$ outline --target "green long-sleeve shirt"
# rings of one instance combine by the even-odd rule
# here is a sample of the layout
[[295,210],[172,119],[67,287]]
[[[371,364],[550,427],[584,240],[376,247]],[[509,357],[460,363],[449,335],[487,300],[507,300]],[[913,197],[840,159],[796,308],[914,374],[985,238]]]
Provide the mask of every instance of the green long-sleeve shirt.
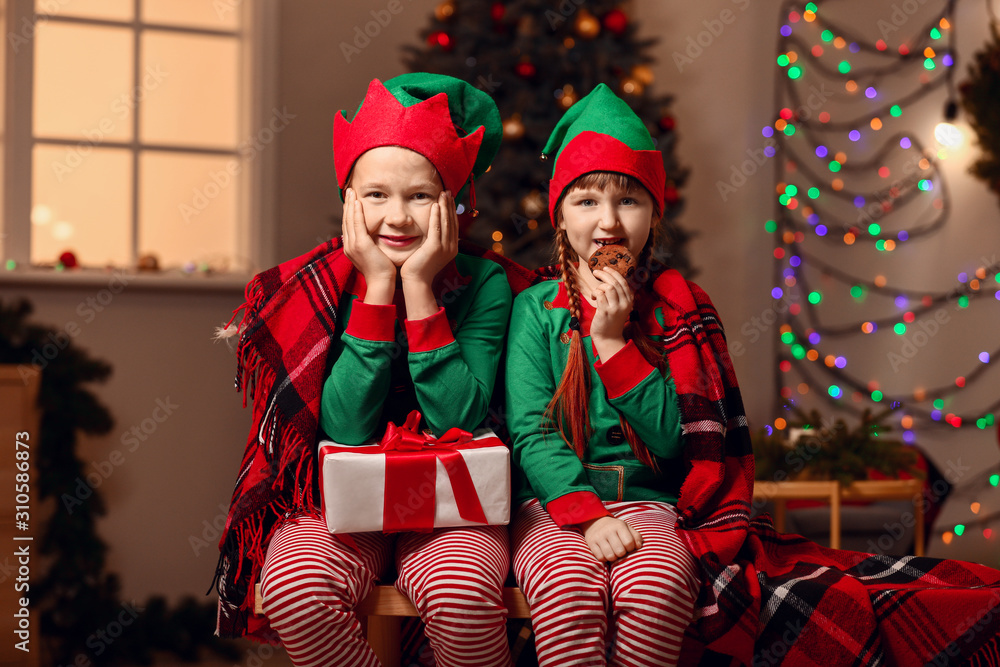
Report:
[[[569,351],[568,336],[570,318],[565,290],[560,281],[546,281],[524,291],[515,299],[508,338],[506,373],[507,424],[513,443],[517,502],[537,497],[559,525],[575,524],[608,514],[601,501],[628,500],[656,500],[676,503],[682,474],[680,414],[673,381],[647,362],[632,341],[608,360],[596,360],[588,329],[595,311],[588,303],[583,303],[582,342],[591,366],[589,413],[593,431],[582,461],[543,415],[566,366]],[[621,429],[619,416],[624,416],[657,460],[660,475],[636,459]],[[640,312],[640,322],[646,321],[652,314]],[[638,308],[652,307],[639,299]]]
[[419,409],[432,432],[439,435],[453,426],[472,431],[486,418],[511,307],[511,291],[503,269],[490,260],[461,255],[435,279],[435,290],[443,307],[435,314],[420,320],[402,320],[395,305],[378,306],[365,304],[355,294],[345,294],[330,355],[332,365],[323,388],[320,413],[320,427],[332,440],[352,446],[381,435],[389,421],[401,424],[411,409]]

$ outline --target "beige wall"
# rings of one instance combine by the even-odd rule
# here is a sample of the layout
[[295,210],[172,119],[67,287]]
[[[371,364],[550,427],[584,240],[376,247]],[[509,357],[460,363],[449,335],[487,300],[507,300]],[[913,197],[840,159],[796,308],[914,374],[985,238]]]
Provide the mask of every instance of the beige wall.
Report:
[[[243,298],[237,289],[213,293],[129,288],[86,324],[77,310],[99,287],[4,289],[4,298],[20,293],[36,303],[36,321],[60,327],[73,320],[82,326],[76,341],[94,355],[112,362],[115,374],[98,392],[118,421],[110,436],[85,441],[82,452],[88,471],[120,450],[123,460],[100,486],[109,510],[99,529],[110,545],[109,567],[121,574],[124,596],[140,599],[153,593],[201,595],[212,577],[216,553],[211,523],[221,519],[219,503],[227,504],[250,421],[231,385],[236,364],[227,346],[210,342],[209,334]],[[762,171],[723,203],[715,185],[744,159],[745,150],[760,147],[760,127],[770,121],[771,68],[776,19],[774,3],[709,0],[693,3],[636,0],[629,11],[643,22],[642,34],[663,38],[656,50],[657,87],[675,95],[680,158],[692,169],[683,224],[701,233],[692,246],[694,264],[702,269],[698,280],[714,298],[733,341],[743,340],[747,351],[734,360],[753,425],[771,418],[772,350],[767,337],[754,345],[740,333],[742,326],[769,307],[770,240],[759,230],[770,212],[771,175]],[[276,139],[279,229],[276,256],[285,259],[304,252],[336,230],[329,217],[339,217],[331,154],[332,115],[339,109],[356,107],[371,77],[388,78],[403,71],[398,46],[412,42],[438,0],[403,0],[404,11],[347,64],[338,44],[354,39],[354,28],[372,19],[368,12],[386,7],[384,1],[334,3],[317,0],[296,0],[281,3],[279,105],[297,117]],[[955,163],[947,167],[958,205],[954,214],[960,234],[939,243],[957,247],[970,238],[997,240],[997,203]],[[998,462],[995,434],[966,431],[922,438],[939,461],[959,460],[976,471]],[[678,72],[672,52],[728,7],[738,17],[690,67]],[[986,38],[978,7],[959,6],[965,55]],[[138,446],[122,440],[130,429],[153,417],[158,402],[168,400],[178,407]],[[958,348],[946,348],[919,358],[927,372],[957,364]],[[976,326],[997,328],[996,307]],[[204,535],[213,546],[200,550],[191,541]],[[975,551],[948,552],[951,556],[976,558]],[[984,385],[995,398],[996,378]]]
[[[108,436],[79,439],[84,478],[102,495],[108,514],[98,522],[100,535],[108,544],[108,569],[121,574],[123,598],[141,600],[152,594],[201,595],[208,589],[218,554],[218,535],[203,523],[222,525],[225,519],[219,503],[227,506],[249,426],[249,411],[241,410],[241,398],[234,389],[235,358],[225,344],[211,342],[212,329],[225,321],[242,299],[242,291],[212,293],[151,290],[130,284],[123,290],[114,285],[73,289],[32,288],[15,290],[35,305],[34,321],[73,334],[73,342],[94,357],[108,361],[114,370],[107,383],[91,387],[111,412],[116,422]],[[89,503],[85,485],[76,498]],[[16,291],[4,289],[5,300]]]

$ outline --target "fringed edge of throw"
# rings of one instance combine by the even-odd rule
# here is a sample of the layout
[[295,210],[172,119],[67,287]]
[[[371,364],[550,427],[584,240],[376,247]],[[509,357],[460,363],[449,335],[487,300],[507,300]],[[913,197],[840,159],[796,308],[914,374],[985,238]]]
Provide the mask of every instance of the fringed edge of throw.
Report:
[[971,656],[968,659],[966,663],[969,667],[1000,667],[1000,635],[994,635]]
[[236,351],[237,361],[237,369],[234,383],[236,390],[243,392],[243,408],[247,405],[247,386],[256,379],[255,373],[262,361],[260,357],[250,351],[249,342],[250,324],[257,316],[265,301],[260,273],[247,283],[244,293],[244,302],[234,309],[229,320],[215,330],[212,337],[214,342],[228,341],[235,337],[239,338]]
[[[287,420],[276,410],[268,410],[270,417],[259,425],[254,437],[261,439],[270,469],[287,472],[261,481],[249,488],[241,488],[242,479],[238,480],[239,499],[236,507],[231,509],[232,519],[222,538],[221,551],[211,588],[217,589],[222,600],[232,608],[237,606],[234,637],[246,632],[248,616],[254,607],[254,583],[258,581],[266,558],[266,549],[274,533],[284,521],[303,515],[323,516],[318,504],[317,457],[306,451],[306,446],[291,421]],[[254,356],[254,363],[243,368],[248,381],[243,384],[245,394],[249,389],[253,402],[274,401],[274,397],[258,394],[265,387],[274,387],[273,370]],[[247,514],[241,512],[239,503],[254,498],[265,503],[258,511]],[[253,457],[243,462],[243,474],[249,474],[254,465]],[[288,484],[292,486],[291,497],[286,493]]]

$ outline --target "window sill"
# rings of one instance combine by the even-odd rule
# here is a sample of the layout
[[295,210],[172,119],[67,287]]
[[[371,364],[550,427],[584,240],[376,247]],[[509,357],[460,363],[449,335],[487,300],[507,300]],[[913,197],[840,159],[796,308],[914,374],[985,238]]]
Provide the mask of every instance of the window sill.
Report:
[[121,269],[77,269],[58,271],[51,269],[30,267],[11,270],[0,270],[0,287],[31,287],[77,289],[108,288],[114,293],[126,288],[153,291],[178,291],[226,293],[243,293],[246,285],[253,275],[235,273],[217,274],[185,273],[178,270],[172,271],[143,272]]

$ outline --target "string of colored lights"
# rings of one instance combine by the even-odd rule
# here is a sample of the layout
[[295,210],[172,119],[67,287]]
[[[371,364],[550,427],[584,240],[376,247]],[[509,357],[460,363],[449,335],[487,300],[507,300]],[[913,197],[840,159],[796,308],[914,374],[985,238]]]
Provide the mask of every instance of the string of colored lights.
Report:
[[[932,57],[936,55],[930,44],[943,36],[938,27],[948,27],[949,50],[954,51],[954,31],[951,20],[954,4],[949,2],[945,10],[919,32],[917,38],[907,40],[889,65],[861,71],[853,70],[849,60],[841,60],[836,73],[819,59],[825,53],[820,43],[811,48],[796,36],[788,23],[781,28],[783,38],[777,60],[779,66],[788,67],[787,76],[793,81],[803,76],[802,67],[791,63],[799,61],[795,45],[812,57],[811,63],[827,78],[850,74],[846,87],[850,90],[858,88],[855,79],[865,76],[874,79],[865,92],[867,99],[877,98],[880,79],[900,71],[918,57],[924,58],[924,68],[945,73],[932,80],[922,78],[923,87],[898,100],[893,100],[854,118],[837,122],[826,111],[819,114],[817,126],[809,113],[792,112],[792,108],[809,111],[795,86],[789,84],[784,91],[791,100],[791,107],[782,108],[775,126],[780,131],[779,140],[793,136],[799,127],[803,130],[810,145],[815,146],[816,157],[827,157],[828,149],[816,133],[818,127],[825,132],[850,129],[852,142],[861,139],[857,127],[869,116],[874,130],[882,129],[881,116],[887,113],[896,119],[903,113],[900,107],[925,96],[934,88],[946,82],[953,89],[953,59],[949,52],[942,55],[943,68],[937,68]],[[898,239],[882,233],[879,225],[864,213],[865,195],[873,196],[881,204],[882,214],[904,206],[922,191],[934,189],[932,178],[910,178],[873,193],[845,190],[841,179],[835,179],[831,187],[797,155],[793,145],[783,141],[783,150],[794,159],[787,162],[806,173],[811,185],[807,192],[810,199],[817,200],[823,194],[852,201],[871,222],[868,237],[858,233],[857,224],[843,223],[832,225],[831,214],[815,201],[802,212],[818,234],[828,241],[836,241],[827,234],[831,227],[841,226],[849,243],[859,239],[877,243],[891,240],[888,250],[894,249]],[[808,3],[800,18],[793,8],[788,11],[789,24],[804,20],[822,26],[821,41],[834,43],[835,48],[846,48],[853,53],[865,51],[888,57],[885,41],[869,42],[852,34],[850,30],[821,18],[815,3]],[[864,172],[875,164],[881,164],[897,138],[902,148],[909,149],[914,145],[910,137],[899,135],[888,142],[868,161],[847,164],[846,154],[839,152],[829,164],[830,172]],[[929,225],[899,232],[899,241],[934,232],[943,225],[949,211],[944,209]],[[788,211],[797,207],[795,185],[792,192],[779,193],[787,196],[782,213],[795,229],[807,229],[790,218]],[[933,164],[921,155],[928,152],[917,141],[918,165],[922,170],[930,169]],[[947,194],[942,178],[940,187],[944,195],[934,202],[941,210],[946,208]],[[769,138],[775,131],[767,126],[762,133]],[[878,170],[883,177],[887,176],[888,166]],[[787,184],[779,183],[779,190],[786,188]],[[915,42],[913,51],[906,45]],[[825,224],[816,224],[822,218]]]
[[[982,505],[978,500],[970,503],[969,510],[976,518],[966,520],[961,523],[954,524],[952,529],[938,530],[937,534],[945,544],[949,544],[957,537],[961,537],[972,529],[982,526],[987,526],[1000,518],[1000,510],[979,516]],[[987,480],[989,485],[994,488],[1000,486],[1000,468],[995,467],[978,474],[965,485],[968,488],[984,485]],[[982,536],[987,540],[991,539],[994,533],[992,528],[987,527],[982,529]]]
[[[947,85],[951,75],[953,60],[949,55],[949,64],[938,76],[930,77],[929,70],[922,73],[921,87],[906,95],[848,120],[836,121],[832,119],[818,118],[821,127],[828,130],[853,130],[866,116],[879,117],[887,115],[895,118],[900,116],[903,107],[925,96],[929,92],[943,85]],[[855,82],[859,79],[867,79],[872,82],[866,89],[866,93],[871,89],[877,90],[879,81],[904,69],[910,63],[910,59],[904,56],[896,59],[895,63],[883,69],[853,70],[842,65],[849,61],[842,61],[837,70],[824,66],[819,58],[823,55],[823,51],[818,51],[796,38],[789,37],[782,48],[791,49],[797,46],[808,52],[818,72],[828,78],[843,78],[845,74],[850,74],[849,82]],[[794,80],[801,77],[802,68],[794,65],[789,61],[788,77]],[[789,91],[789,98],[796,109],[802,106],[802,99],[795,89]],[[808,118],[802,124],[804,129],[818,126]],[[934,20],[937,24],[943,19],[947,21],[947,17],[943,16]],[[929,46],[922,49],[922,58],[928,51]],[[855,86],[845,85],[850,91]],[[948,48],[953,48],[950,42]]]
[[[867,158],[849,161],[845,152],[828,148],[829,139],[847,131],[850,143],[863,141],[862,127],[870,124],[872,138],[885,126],[881,117],[901,118],[903,109],[946,84],[953,101],[955,60],[954,0],[948,0],[942,10],[911,39],[902,42],[894,55],[884,40],[867,41],[820,15],[819,3],[805,3],[787,1],[783,4],[777,62],[775,94],[776,121],[761,132],[767,137],[775,136],[785,159],[773,161],[778,197],[775,216],[765,224],[766,231],[776,235],[773,299],[780,300],[793,288],[807,297],[785,309],[777,347],[776,385],[781,387],[776,413],[796,402],[782,376],[794,368],[801,378],[799,394],[807,393],[810,386],[825,386],[813,377],[811,361],[832,378],[824,397],[839,408],[859,413],[863,410],[839,399],[850,389],[855,403],[868,402],[896,407],[906,440],[913,442],[913,423],[987,427],[994,423],[1000,400],[981,411],[969,414],[944,413],[946,401],[985,375],[991,361],[1000,356],[1000,349],[978,353],[979,364],[947,385],[884,396],[877,381],[864,382],[848,373],[846,357],[820,353],[822,338],[869,334],[889,325],[901,337],[918,317],[947,302],[966,309],[973,300],[987,295],[989,280],[999,281],[1000,262],[977,268],[974,279],[964,273],[959,275],[960,286],[944,292],[891,287],[883,275],[870,280],[852,274],[803,249],[807,234],[827,244],[865,242],[891,253],[898,245],[941,230],[951,214],[950,195],[937,161],[948,156],[946,150],[931,151],[909,133],[897,132]],[[899,312],[851,324],[839,325],[822,324],[818,307],[823,298],[822,291],[810,289],[807,268],[846,285],[857,302],[869,292],[892,297]],[[844,89],[851,93],[858,91],[858,80],[870,81],[864,96],[878,106],[841,120],[804,103],[798,89],[806,74],[846,81]],[[888,158],[900,149],[911,152],[906,177],[883,187],[852,190],[843,183],[875,171],[882,180],[891,176]],[[910,69],[921,63],[920,88],[887,102],[880,102],[881,81]],[[847,55],[834,68],[823,61],[827,43],[853,54],[865,53],[892,60],[886,64],[856,66]],[[935,210],[930,216],[907,216],[907,228],[889,232],[890,214],[932,197],[924,211]],[[837,201],[853,203],[859,217],[851,222],[838,215],[832,204]],[[809,30],[820,31],[819,42],[811,46],[794,29],[800,24],[813,23]],[[812,165],[824,165],[834,176],[833,181]],[[844,233],[840,239],[829,231],[839,229]],[[931,400],[931,409],[919,405]]]
[[[813,201],[802,212],[806,225],[795,220],[786,204],[779,212],[786,226],[798,231],[811,231],[829,243],[841,240],[829,234],[830,230],[839,228],[846,234],[851,234],[855,240],[876,243],[890,240],[901,243],[937,231],[946,221],[951,211],[946,184],[935,163],[928,160],[924,170],[933,168],[933,174],[907,175],[906,180],[893,183],[885,188],[871,192],[854,191],[841,187],[837,189],[826,187],[817,173],[803,163],[793,162],[796,171],[804,174],[810,185],[805,194]],[[942,193],[931,206],[940,212],[930,222],[918,221],[909,229],[894,233],[884,233],[878,221],[891,212],[903,208],[923,193],[935,189]],[[853,203],[858,212],[853,222],[840,219],[819,201],[824,194]],[[798,186],[780,182],[777,187],[778,192],[792,198],[800,191]],[[887,152],[884,148],[875,158],[862,165],[853,165],[854,170],[861,171],[881,162],[880,158]],[[867,237],[860,229],[866,225]],[[787,150],[795,157],[793,147]],[[917,166],[927,159],[922,157]]]
[[[951,426],[974,425],[981,429],[991,428],[995,423],[994,412],[1000,409],[1000,398],[981,411],[965,414],[945,413],[945,399],[955,393],[955,387],[963,388],[975,382],[985,370],[985,364],[959,379],[961,384],[951,384],[929,389],[918,388],[910,395],[886,395],[881,391],[879,383],[874,381],[866,383],[857,380],[841,370],[847,363],[843,356],[826,355],[823,360],[824,371],[835,380],[828,386],[826,394],[833,400],[839,399],[845,395],[845,388],[853,390],[859,404],[865,396],[874,404],[886,404],[895,409],[905,408],[906,414],[900,419],[904,442],[914,442],[915,437],[912,431],[914,416],[926,422],[934,423],[943,420]],[[807,386],[821,386],[810,370],[810,364],[805,364],[797,354],[793,353],[792,359],[783,359],[779,364],[779,369],[786,374],[794,367]],[[837,402],[837,407],[859,415],[863,412],[863,406]],[[816,349],[805,352],[804,358],[817,362],[821,355],[809,355]],[[780,395],[787,400],[791,398],[791,387],[784,387]],[[983,352],[986,358],[996,358],[1000,353],[999,347],[991,353]],[[932,400],[932,409],[923,408],[918,404]],[[782,334],[795,333],[786,329]],[[794,348],[797,344],[793,342],[789,346]]]
[[[901,315],[890,315],[883,318],[867,320],[860,325],[862,333],[874,333],[881,326],[899,324],[901,319],[904,326],[913,322],[921,315],[942,304],[955,302],[957,308],[967,308],[972,300],[987,296],[987,292],[980,290],[980,278],[975,278],[970,281],[976,283],[975,287],[965,284],[949,292],[934,294],[902,288],[891,288],[878,282],[862,280],[845,272],[813,255],[797,248],[801,257],[817,267],[825,275],[851,286],[851,296],[856,299],[864,299],[866,287],[868,291],[889,295],[895,294],[894,304],[906,311]],[[825,337],[855,335],[860,328],[855,324],[832,326],[820,324],[815,304],[807,299],[805,307],[812,329]],[[989,267],[981,267],[980,272],[986,280],[997,278],[1000,270],[1000,261]],[[817,293],[809,289],[807,277],[799,272],[797,282],[803,284],[803,290],[811,295]],[[910,298],[921,301],[919,307],[909,307]]]

